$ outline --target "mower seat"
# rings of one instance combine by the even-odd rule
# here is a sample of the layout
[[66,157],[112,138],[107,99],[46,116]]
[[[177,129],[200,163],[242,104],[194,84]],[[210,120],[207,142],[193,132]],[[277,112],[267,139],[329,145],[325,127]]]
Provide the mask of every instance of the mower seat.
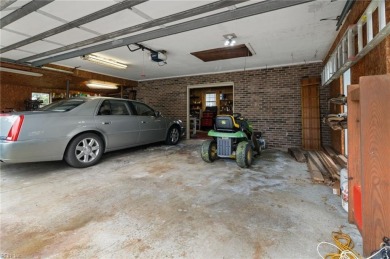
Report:
[[236,122],[233,116],[227,115],[218,115],[215,120],[215,128],[217,131],[226,132],[236,132],[240,130],[240,124]]

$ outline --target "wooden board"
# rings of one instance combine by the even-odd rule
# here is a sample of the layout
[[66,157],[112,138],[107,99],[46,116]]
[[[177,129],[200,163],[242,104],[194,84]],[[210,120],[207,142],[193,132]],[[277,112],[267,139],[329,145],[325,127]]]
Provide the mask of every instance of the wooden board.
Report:
[[311,158],[308,158],[307,162],[308,168],[312,178],[312,181],[316,183],[322,183],[324,182],[324,178],[322,174],[318,168],[317,168],[315,164]]
[[329,173],[331,174],[332,178],[332,179],[336,179],[339,180],[340,178],[340,172],[341,168],[340,168],[333,162],[332,158],[328,157],[326,153],[322,151],[316,151],[316,153],[321,162],[322,162]]
[[303,152],[300,148],[288,148],[288,150],[289,154],[293,157],[299,162],[306,162],[306,158]]
[[360,96],[361,124],[361,151],[362,189],[362,223],[363,251],[364,255],[368,255],[373,251],[377,249],[384,236],[389,236],[390,232],[390,117],[389,113],[390,109],[390,75],[385,75],[381,76],[368,76],[360,78]]
[[304,150],[320,150],[321,143],[320,128],[320,115],[319,92],[319,85],[320,81],[319,78],[305,78],[301,80],[301,87],[302,109],[302,146]]
[[323,146],[323,147],[326,152],[330,157],[334,158],[338,155],[337,154],[333,149],[332,147],[328,146]]
[[338,155],[336,158],[338,163],[344,168],[348,168],[347,158],[343,155]]
[[329,178],[330,178],[331,175],[330,174],[318,157],[316,153],[314,151],[310,151],[306,154],[308,154],[308,158],[312,159],[312,160],[316,166],[320,171],[323,175]]

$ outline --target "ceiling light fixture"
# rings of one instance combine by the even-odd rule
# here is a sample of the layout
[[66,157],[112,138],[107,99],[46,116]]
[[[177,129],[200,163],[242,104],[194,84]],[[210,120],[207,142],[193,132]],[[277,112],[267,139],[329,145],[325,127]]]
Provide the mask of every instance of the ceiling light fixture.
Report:
[[88,81],[86,85],[90,88],[93,89],[118,89],[118,86],[112,83],[109,83],[97,81]]
[[86,60],[99,64],[116,68],[121,69],[126,69],[127,67],[128,66],[115,60],[106,58],[95,54],[87,54],[89,55],[84,55],[80,57],[81,59]]
[[43,76],[43,74],[39,73],[32,72],[28,71],[21,70],[8,68],[2,67],[0,67],[0,71],[3,72],[7,72],[19,74],[32,76],[39,77]]
[[238,37],[233,33],[225,35],[222,36],[226,39],[224,45],[227,46],[234,46],[236,42],[234,39]]

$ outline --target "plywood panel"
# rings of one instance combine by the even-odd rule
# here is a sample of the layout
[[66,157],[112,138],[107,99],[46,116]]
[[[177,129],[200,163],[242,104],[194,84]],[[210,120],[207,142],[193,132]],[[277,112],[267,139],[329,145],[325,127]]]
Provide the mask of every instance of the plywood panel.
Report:
[[390,208],[389,204],[390,198],[390,161],[389,157],[390,151],[390,118],[389,114],[390,108],[390,75],[385,75],[381,76],[369,76],[360,78],[360,88],[361,128],[361,149],[362,191],[362,202],[363,224],[362,228],[363,246],[364,254],[368,255],[377,248],[384,236],[388,236],[390,232],[390,222],[389,218],[390,212]]
[[321,145],[320,126],[320,116],[319,93],[319,78],[305,78],[301,80],[301,87],[302,109],[302,145],[303,149],[308,150],[319,150]]
[[243,57],[252,56],[252,55],[251,51],[247,48],[245,44],[240,44],[240,45],[221,48],[207,50],[203,51],[189,53],[191,54],[205,62],[221,60],[228,59]]

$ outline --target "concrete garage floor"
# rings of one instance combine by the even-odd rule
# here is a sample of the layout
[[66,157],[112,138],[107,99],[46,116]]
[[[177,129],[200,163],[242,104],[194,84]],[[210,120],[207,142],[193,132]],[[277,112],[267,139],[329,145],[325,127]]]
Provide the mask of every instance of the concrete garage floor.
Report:
[[[361,238],[355,226],[347,223],[347,213],[342,209],[339,196],[333,195],[330,187],[312,184],[306,165],[296,162],[285,151],[267,150],[255,162],[251,169],[241,169],[231,160],[219,160],[211,165],[202,161],[199,154],[201,140],[187,140],[176,146],[155,145],[105,154],[101,163],[94,167],[83,169],[70,168],[63,162],[55,162],[20,164],[1,164],[1,254],[29,258],[33,257],[56,258],[242,258],[319,258],[316,248],[319,241],[331,241],[331,232],[341,229],[350,235],[356,244],[356,250],[361,253]],[[323,253],[335,250],[324,246]]]

